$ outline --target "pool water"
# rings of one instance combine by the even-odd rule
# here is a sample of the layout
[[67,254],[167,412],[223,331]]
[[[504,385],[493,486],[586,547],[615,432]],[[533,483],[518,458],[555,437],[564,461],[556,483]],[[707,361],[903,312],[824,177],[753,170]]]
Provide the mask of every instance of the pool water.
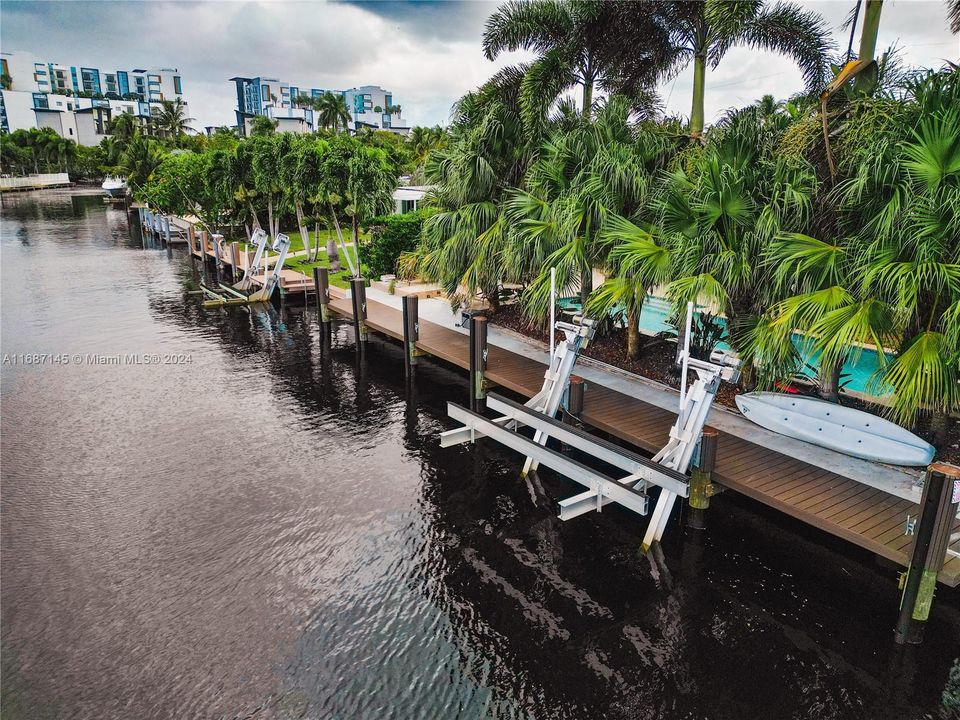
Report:
[[[881,364],[876,350],[864,348],[857,357],[847,361],[841,371],[841,386],[845,391],[874,396],[878,393],[873,379]],[[639,321],[640,331],[651,336],[663,332],[676,332],[676,328],[670,324],[671,304],[667,299],[649,294],[643,305]],[[819,352],[814,350],[804,336],[795,333],[794,343],[800,356],[804,372],[808,376],[813,374],[812,368],[817,368]],[[579,312],[581,306],[578,298],[561,298],[558,302],[560,309],[569,312]],[[725,342],[721,341],[717,347],[727,350],[732,348]],[[615,309],[610,314],[622,316],[623,312]],[[893,359],[892,355],[886,354],[887,363]],[[725,319],[721,317],[717,320],[725,326]]]

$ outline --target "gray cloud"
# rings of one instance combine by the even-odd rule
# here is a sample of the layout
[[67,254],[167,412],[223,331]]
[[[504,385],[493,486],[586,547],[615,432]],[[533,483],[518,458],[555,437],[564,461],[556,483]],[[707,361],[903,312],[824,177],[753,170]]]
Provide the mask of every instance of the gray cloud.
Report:
[[[148,2],[3,2],[0,6],[0,45],[5,50],[26,50],[54,61],[104,67],[177,66],[183,75],[185,93],[198,126],[233,123],[234,91],[227,79],[235,75],[267,75],[305,86],[336,88],[375,83],[393,91],[409,124],[445,123],[453,100],[481,83],[502,66],[527,59],[524,53],[506,55],[493,64],[484,59],[480,46],[484,21],[497,4],[490,2]],[[784,97],[802,88],[801,76],[788,59],[737,48],[708,76],[707,115],[712,119],[728,107],[749,102],[766,93]],[[898,39],[909,63],[939,66],[943,58],[958,57],[957,38],[947,32],[945,4],[939,1],[909,1],[885,2],[881,24],[881,48]],[[689,70],[660,89],[670,112],[688,115],[693,76]],[[838,46],[846,47],[846,33],[839,28],[851,5],[847,2],[814,2],[805,4],[822,13],[834,29]]]

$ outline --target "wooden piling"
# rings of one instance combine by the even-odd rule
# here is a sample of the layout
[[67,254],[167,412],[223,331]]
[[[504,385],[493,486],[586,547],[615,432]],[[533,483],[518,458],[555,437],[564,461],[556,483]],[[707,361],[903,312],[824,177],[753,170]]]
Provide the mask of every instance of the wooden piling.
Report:
[[416,342],[419,336],[418,301],[418,296],[414,295],[402,297],[403,307],[403,326],[405,357],[405,369],[409,373],[417,363],[417,357]]
[[582,377],[571,375],[569,382],[567,394],[567,412],[572,416],[578,417],[583,410],[584,396],[586,385]]
[[165,242],[168,246],[171,241],[171,224],[170,217],[168,214],[165,218],[164,228],[165,232]]
[[899,615],[895,629],[895,638],[898,643],[919,644],[923,638],[923,628],[931,610],[938,574],[943,565],[947,550],[951,531],[960,501],[960,467],[943,463],[934,463],[927,468],[920,508],[920,514],[916,524],[910,562],[906,573]]
[[710,498],[715,492],[716,487],[712,482],[712,475],[716,462],[719,433],[715,428],[706,425],[702,432],[699,448],[699,459],[691,471],[688,502],[690,511],[687,518],[687,526],[696,529],[701,529],[705,528],[704,515],[710,504]]
[[196,235],[194,225],[191,223],[187,225],[187,238],[189,249],[191,255],[196,253]]
[[487,318],[482,315],[472,315],[470,322],[470,377],[471,401],[472,409],[476,412],[482,412],[486,407],[486,388],[485,375],[488,352],[487,343]]
[[351,284],[354,321],[354,325],[357,341],[364,345],[367,341],[367,330],[366,325],[367,309],[365,293],[365,280],[361,277],[356,277],[351,279]]
[[316,292],[316,299],[320,323],[325,326],[330,324],[331,319],[331,315],[329,307],[330,300],[329,279],[329,272],[327,267],[314,267],[313,273]]

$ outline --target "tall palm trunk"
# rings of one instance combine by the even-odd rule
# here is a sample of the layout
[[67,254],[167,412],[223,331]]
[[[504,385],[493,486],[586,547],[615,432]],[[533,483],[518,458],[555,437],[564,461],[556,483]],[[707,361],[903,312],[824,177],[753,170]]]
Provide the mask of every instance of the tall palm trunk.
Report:
[[631,359],[636,359],[640,357],[641,343],[641,338],[639,328],[639,310],[635,308],[631,308],[627,313],[627,356]]
[[342,230],[341,230],[337,216],[332,204],[328,205],[334,223],[336,236],[340,246],[340,248],[346,260],[351,273],[355,277],[359,275],[357,268],[354,267],[353,261],[343,241]]
[[839,403],[840,381],[841,372],[843,365],[842,363],[834,363],[832,367],[820,369],[821,374],[819,395],[823,399],[835,403]]
[[588,267],[581,272],[580,293],[581,303],[582,307],[586,307],[587,301],[593,289],[592,278],[592,267]]
[[359,225],[357,215],[351,215],[352,232],[352,236],[354,247],[354,252],[358,277],[363,272],[359,255]]
[[319,222],[315,222],[314,233],[312,256],[314,262],[319,261],[320,241],[320,226]]
[[704,105],[705,91],[706,57],[706,53],[699,53],[695,55],[694,64],[694,74],[693,97],[690,122],[691,126],[691,135],[696,138],[701,137],[704,129]]
[[593,88],[593,78],[589,78],[584,81],[583,87],[582,100],[583,103],[582,114],[584,118],[589,119],[591,115]]
[[307,252],[307,261],[312,263],[313,259],[310,240],[309,231],[304,224],[302,206],[299,201],[295,203],[295,212],[299,230],[304,247]]
[[253,206],[252,202],[248,201],[248,208],[251,216],[254,229],[262,229],[258,216]]

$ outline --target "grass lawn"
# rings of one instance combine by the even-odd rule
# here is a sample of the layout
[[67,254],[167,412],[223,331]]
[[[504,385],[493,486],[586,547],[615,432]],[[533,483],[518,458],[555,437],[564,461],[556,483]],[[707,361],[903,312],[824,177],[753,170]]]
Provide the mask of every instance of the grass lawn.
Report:
[[[291,241],[290,253],[301,251],[305,249],[303,239],[298,231],[286,232]],[[325,247],[328,240],[335,237],[335,231],[327,229],[320,229],[320,238],[321,248]],[[346,243],[352,243],[352,237],[348,228],[344,230],[343,236]],[[314,242],[316,233],[313,231],[308,231],[310,242]],[[369,235],[361,232],[360,237],[361,241],[369,240]]]
[[[297,271],[311,278],[313,278],[313,267],[329,267],[329,259],[326,252],[321,250],[318,261],[308,262],[305,257],[297,257],[289,258],[283,267]],[[339,272],[329,274],[329,280],[331,285],[344,289],[349,289],[349,284],[350,272],[348,267],[345,262],[341,262],[342,270]]]

